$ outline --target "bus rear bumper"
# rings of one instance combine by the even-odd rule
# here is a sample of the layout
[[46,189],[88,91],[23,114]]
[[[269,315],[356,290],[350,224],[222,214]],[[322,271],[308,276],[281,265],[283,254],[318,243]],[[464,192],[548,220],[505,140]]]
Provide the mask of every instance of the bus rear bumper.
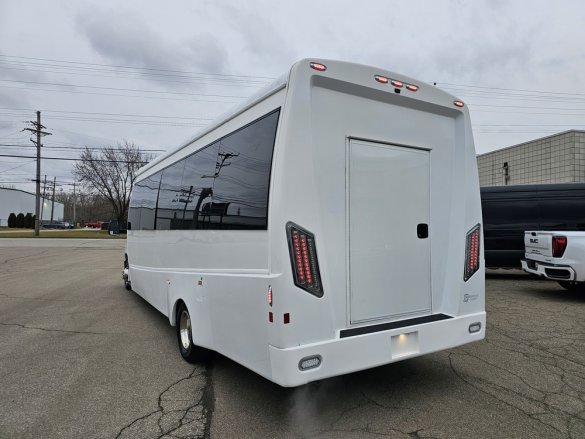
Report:
[[[343,338],[338,338],[312,344],[283,349],[269,346],[272,380],[283,387],[294,387],[313,381],[362,370],[458,346],[485,338],[486,312],[480,312],[435,322]],[[308,367],[303,371],[301,365]]]

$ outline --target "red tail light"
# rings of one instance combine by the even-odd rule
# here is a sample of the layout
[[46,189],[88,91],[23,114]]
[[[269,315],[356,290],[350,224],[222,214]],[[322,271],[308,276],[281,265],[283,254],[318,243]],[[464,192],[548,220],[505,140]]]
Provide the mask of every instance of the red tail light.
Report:
[[474,273],[478,271],[480,264],[480,251],[481,229],[480,223],[478,224],[468,232],[466,236],[465,270],[464,271],[464,281],[467,281]]
[[287,222],[286,228],[294,281],[295,285],[305,290],[318,297],[322,297],[323,293],[316,250],[315,239],[313,234],[297,225],[291,222]]
[[552,253],[553,257],[562,257],[566,249],[567,245],[567,237],[563,236],[553,236],[552,239]]
[[323,64],[315,62],[311,62],[310,65],[311,68],[316,70],[319,71],[326,71],[327,69],[327,67]]
[[381,83],[386,84],[389,82],[389,79],[386,77],[379,75],[375,75],[375,80]]

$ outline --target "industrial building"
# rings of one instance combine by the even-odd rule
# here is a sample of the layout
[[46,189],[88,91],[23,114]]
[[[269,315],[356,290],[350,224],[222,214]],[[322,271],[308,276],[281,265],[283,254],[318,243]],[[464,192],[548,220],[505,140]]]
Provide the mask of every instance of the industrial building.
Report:
[[493,186],[527,184],[560,183],[585,182],[585,131],[571,130],[505,148],[477,156],[480,184],[482,186]]
[[[20,213],[26,214],[28,213],[35,214],[35,204],[36,198],[35,194],[16,189],[6,188],[0,188],[0,226],[7,226],[8,222],[8,218],[11,213],[19,214]],[[52,199],[41,198],[41,214],[40,216],[42,220],[51,220]],[[64,204],[55,201],[53,212],[53,220],[62,220],[64,215]]]

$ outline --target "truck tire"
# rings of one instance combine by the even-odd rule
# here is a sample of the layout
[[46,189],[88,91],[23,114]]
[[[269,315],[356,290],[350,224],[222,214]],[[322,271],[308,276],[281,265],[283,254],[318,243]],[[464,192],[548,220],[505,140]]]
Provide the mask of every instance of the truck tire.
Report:
[[577,291],[581,292],[585,291],[585,283],[580,282],[566,281],[558,281],[558,284],[562,287],[569,291],[573,291],[577,292]]
[[203,362],[207,360],[209,356],[209,352],[207,349],[194,345],[192,338],[192,331],[191,318],[188,310],[185,304],[181,303],[178,309],[176,318],[177,336],[180,353],[184,360],[190,363],[194,363]]

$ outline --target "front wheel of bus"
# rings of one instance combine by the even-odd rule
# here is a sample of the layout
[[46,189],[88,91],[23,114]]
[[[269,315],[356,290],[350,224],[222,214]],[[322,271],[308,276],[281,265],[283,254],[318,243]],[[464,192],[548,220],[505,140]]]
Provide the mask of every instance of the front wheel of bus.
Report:
[[181,355],[186,362],[195,363],[205,361],[208,357],[209,351],[206,349],[193,344],[191,318],[188,310],[184,303],[181,303],[177,312],[177,335],[179,348]]

